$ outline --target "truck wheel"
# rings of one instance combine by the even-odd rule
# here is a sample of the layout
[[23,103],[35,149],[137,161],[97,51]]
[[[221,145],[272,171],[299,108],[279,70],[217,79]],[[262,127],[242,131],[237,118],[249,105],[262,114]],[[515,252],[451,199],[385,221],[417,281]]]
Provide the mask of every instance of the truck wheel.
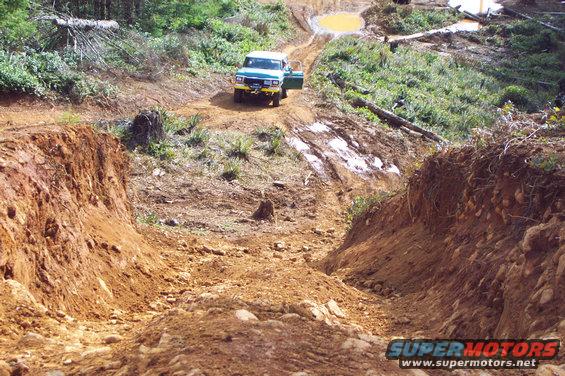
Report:
[[275,93],[273,97],[273,107],[278,107],[280,106],[280,102],[282,98],[282,92],[277,92],[279,93]]
[[239,89],[235,89],[234,92],[234,102],[237,103],[242,103],[243,101],[243,90]]
[[288,97],[288,94],[287,89],[282,89],[282,99],[284,99]]

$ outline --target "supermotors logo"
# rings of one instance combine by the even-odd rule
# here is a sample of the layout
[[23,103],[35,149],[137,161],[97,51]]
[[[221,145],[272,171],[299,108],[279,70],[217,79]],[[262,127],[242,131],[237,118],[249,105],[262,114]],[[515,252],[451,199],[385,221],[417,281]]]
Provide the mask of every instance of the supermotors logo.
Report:
[[533,369],[537,368],[540,360],[549,360],[554,358],[559,354],[560,341],[556,339],[544,340],[518,340],[506,339],[476,340],[446,339],[439,340],[421,339],[397,339],[391,341],[388,345],[386,356],[388,360],[399,360],[399,367],[404,368],[447,369],[509,369],[514,368]]

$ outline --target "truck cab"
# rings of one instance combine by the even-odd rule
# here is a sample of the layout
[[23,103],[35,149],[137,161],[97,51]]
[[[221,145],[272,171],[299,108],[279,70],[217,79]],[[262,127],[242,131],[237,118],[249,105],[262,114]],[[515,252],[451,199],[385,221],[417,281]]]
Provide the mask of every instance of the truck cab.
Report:
[[289,61],[286,54],[277,52],[259,51],[254,51],[247,55],[242,67],[236,73],[234,89],[234,103],[242,103],[246,97],[259,95],[269,97],[272,101],[274,107],[280,106],[280,101],[287,96],[287,91],[293,89],[302,89],[304,82],[304,75],[299,62]]

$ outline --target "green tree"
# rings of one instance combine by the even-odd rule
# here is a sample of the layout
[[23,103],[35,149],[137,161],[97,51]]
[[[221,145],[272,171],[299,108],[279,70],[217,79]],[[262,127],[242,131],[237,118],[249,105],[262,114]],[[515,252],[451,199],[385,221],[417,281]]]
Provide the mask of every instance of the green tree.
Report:
[[16,48],[22,46],[25,39],[35,32],[35,25],[29,20],[30,5],[28,0],[0,0],[0,47],[7,48]]

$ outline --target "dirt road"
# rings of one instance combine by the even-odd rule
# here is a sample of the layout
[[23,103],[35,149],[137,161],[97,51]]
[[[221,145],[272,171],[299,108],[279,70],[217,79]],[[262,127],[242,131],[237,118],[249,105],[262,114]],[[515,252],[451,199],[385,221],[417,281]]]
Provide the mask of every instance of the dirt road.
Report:
[[[351,286],[319,270],[317,262],[340,245],[347,230],[345,211],[355,195],[383,188],[393,189],[401,184],[405,170],[426,146],[422,140],[409,140],[356,118],[348,118],[334,109],[320,107],[311,88],[291,94],[278,109],[257,104],[235,105],[230,91],[221,91],[209,98],[195,100],[175,111],[183,115],[200,114],[209,129],[251,134],[259,127],[277,126],[287,131],[287,141],[304,155],[291,167],[275,160],[268,180],[246,184],[216,182],[189,171],[158,174],[134,159],[130,167],[116,140],[80,126],[25,127],[16,126],[26,118],[32,122],[50,122],[65,111],[56,107],[48,115],[39,110],[24,113],[22,108],[3,114],[4,126],[0,148],[3,193],[1,202],[8,208],[0,233],[8,263],[3,263],[0,290],[5,299],[0,311],[0,375],[244,375],[426,375],[423,371],[403,370],[383,357],[387,342],[392,336],[434,337],[427,327],[411,325],[416,308],[400,301],[398,294],[378,295]],[[185,215],[210,230],[198,235],[186,228],[135,224],[129,197],[136,212],[150,209],[164,218]],[[360,9],[367,5],[365,1],[306,1],[290,4],[300,18],[327,11]],[[293,59],[302,60],[308,77],[328,37],[304,35],[304,43],[286,49]],[[263,197],[274,200],[278,214],[277,222],[256,222],[248,219]],[[231,232],[216,224],[229,218],[239,226]],[[282,177],[283,186],[273,186],[273,176]],[[85,111],[84,118],[94,116],[92,111]],[[268,168],[257,161],[257,169]]]

